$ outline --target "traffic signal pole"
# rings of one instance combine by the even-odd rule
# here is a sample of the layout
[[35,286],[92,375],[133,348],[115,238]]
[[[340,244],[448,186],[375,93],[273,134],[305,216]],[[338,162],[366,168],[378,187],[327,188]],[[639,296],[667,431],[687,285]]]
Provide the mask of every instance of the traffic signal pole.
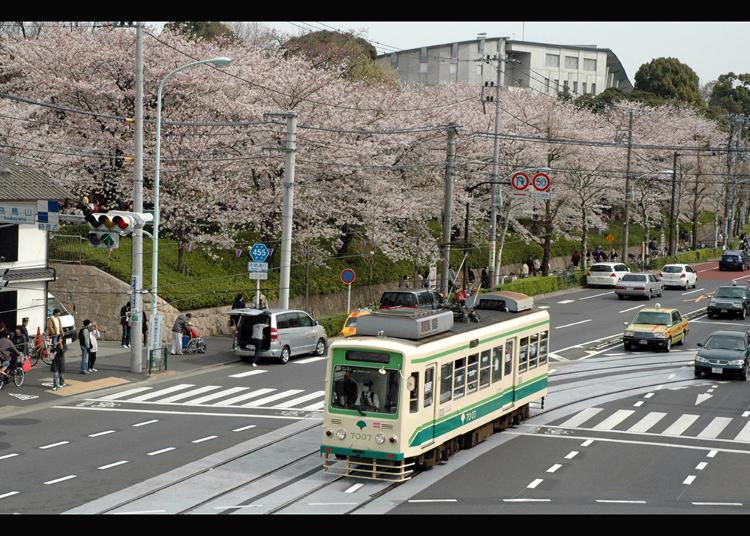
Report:
[[[135,225],[132,242],[131,317],[131,332],[130,343],[131,360],[130,371],[136,373],[142,373],[142,357],[143,293],[143,225]],[[136,60],[135,83],[135,161],[133,199],[133,211],[137,213],[143,213],[143,26],[142,22],[136,22]]]

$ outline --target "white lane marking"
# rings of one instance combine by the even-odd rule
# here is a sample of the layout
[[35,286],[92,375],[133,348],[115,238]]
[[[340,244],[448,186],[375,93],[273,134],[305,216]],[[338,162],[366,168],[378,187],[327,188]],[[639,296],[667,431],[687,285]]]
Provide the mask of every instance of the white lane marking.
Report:
[[732,420],[732,418],[724,417],[715,417],[704,430],[699,433],[696,437],[701,438],[705,438],[712,439],[717,437],[729,424]]
[[646,504],[646,500],[608,500],[597,499],[594,501],[598,503],[617,504]]
[[152,456],[167,452],[176,449],[175,447],[169,447],[167,448],[147,453],[147,455]]
[[222,388],[219,386],[209,385],[192,390],[182,393],[171,396],[163,399],[158,400],[159,403],[170,403],[190,398],[197,395],[202,394],[206,392]]
[[610,292],[606,292],[599,294],[597,294],[581,298],[579,298],[579,301],[590,299],[592,298],[610,294],[614,294],[614,291],[608,291]]
[[699,292],[705,290],[704,288],[699,288],[701,289],[698,289],[683,293],[680,295],[688,295]]
[[569,300],[564,300],[556,302],[559,304],[565,304],[572,303],[576,300],[567,299]]
[[712,385],[710,386],[713,390],[714,389],[718,388],[718,385]]
[[696,406],[700,404],[704,401],[712,397],[713,395],[705,393],[703,393],[697,395],[695,404]]
[[6,455],[0,456],[0,460],[5,459],[11,458],[20,455],[17,453],[12,453]]
[[694,468],[697,470],[702,470],[708,465],[707,462],[701,462]]
[[527,502],[551,502],[551,499],[547,499],[527,498],[512,498],[508,499],[502,499],[503,502],[509,502],[513,503],[518,502],[518,503]]
[[97,468],[100,470],[105,470],[110,468],[128,463],[130,463],[126,460],[122,460],[117,462],[99,467]]
[[589,439],[585,441],[581,444],[582,447],[586,447],[591,445],[593,442],[593,440],[591,439]]
[[200,443],[210,440],[211,440],[218,437],[219,436],[213,435],[212,436],[208,436],[193,441],[191,442],[195,444]]
[[268,372],[267,370],[257,369],[249,371],[232,375],[228,376],[231,378],[242,378],[263,373]]
[[147,510],[143,511],[138,511],[118,512],[114,512],[115,515],[128,515],[147,514],[162,513],[166,513],[166,510]]
[[93,434],[91,434],[87,437],[97,437],[108,434],[115,433],[115,430],[108,430],[106,431],[105,431]]
[[714,458],[718,452],[717,450],[711,450],[711,451],[707,453],[707,457],[712,458]]
[[247,404],[244,404],[240,407],[256,407],[284,398],[303,392],[303,390],[297,389],[291,389],[286,391],[285,391],[251,402]]
[[542,482],[543,482],[543,479],[536,479],[530,483],[527,487],[528,488],[534,489],[535,488]]
[[[356,505],[360,503],[352,502],[314,502],[312,503],[307,503],[307,505],[312,506],[317,506],[350,505]],[[411,502],[447,502],[441,500],[435,501],[431,501],[423,500],[425,501],[413,500],[408,501]],[[452,501],[455,502],[457,501],[454,499],[448,500],[448,502]]]
[[303,410],[318,410],[323,409],[324,405],[325,405],[325,401],[323,401],[301,408]]
[[322,397],[325,395],[325,391],[315,391],[315,392],[296,398],[272,407],[275,409],[281,409],[293,407],[301,403],[306,402],[310,400]]
[[633,404],[634,407],[639,407],[645,402],[641,401],[638,401]]
[[716,267],[711,267],[713,268],[702,269],[704,270],[698,270],[697,273],[703,273],[701,272],[716,270]]
[[555,472],[560,468],[563,466],[560,464],[555,464],[549,468],[546,472],[550,473],[554,473]]
[[570,451],[565,457],[565,459],[571,459],[575,457],[579,452],[577,451]]
[[210,405],[213,406],[229,406],[237,402],[260,396],[276,391],[276,389],[272,388],[263,388],[252,392],[241,395],[219,402]]
[[630,432],[646,432],[655,425],[668,414],[661,412],[651,412],[627,430]]
[[257,418],[266,419],[295,420],[322,420],[317,416],[312,416],[306,415],[298,416],[263,414],[233,413],[204,412],[184,411],[152,410],[147,410],[128,408],[100,408],[88,407],[66,406],[53,406],[53,409],[116,412],[139,413],[145,413],[165,415],[181,415],[198,416],[221,417]]
[[698,415],[687,414],[683,414],[671,425],[661,434],[666,435],[679,436],[693,424],[699,417]]
[[548,371],[548,374],[552,374],[558,370],[556,369],[552,369]]
[[301,360],[296,360],[292,361],[292,363],[297,364],[306,364],[319,361],[326,360],[328,356],[317,356],[319,357],[314,357]]
[[585,320],[569,324],[555,327],[555,329],[562,329],[568,327],[585,323],[593,321],[591,320],[593,319],[588,319],[586,320]]
[[359,489],[365,485],[363,483],[359,483],[353,485],[347,489],[346,488],[345,493],[353,493],[357,491]]
[[628,355],[625,353],[608,353],[604,355],[608,357],[613,357],[617,356]]
[[630,311],[641,308],[645,306],[645,304],[642,304],[637,306],[629,308],[624,310],[618,311],[618,313],[622,313]]
[[744,326],[744,324],[734,323],[728,322],[708,321],[694,320],[690,320],[690,323],[697,323],[715,325],[726,325],[736,327]]
[[234,432],[238,432],[242,431],[256,427],[256,425],[250,425],[246,426],[231,430]]
[[606,419],[594,427],[595,430],[610,430],[619,424],[633,414],[635,410],[617,410],[616,412]]
[[675,377],[677,375],[673,373],[674,374],[670,374],[667,378],[667,379],[671,379]]
[[246,391],[250,387],[235,387],[227,389],[207,395],[191,401],[190,403],[195,405],[200,404],[226,396],[237,393],[237,392]]
[[750,277],[750,275],[745,275],[745,276],[734,278],[733,277],[733,281],[736,280],[740,280],[745,279],[749,277]]
[[650,392],[646,394],[645,393],[644,398],[650,398],[654,396],[654,393],[652,392]]
[[539,309],[548,309],[551,307],[549,306],[544,305],[540,305],[536,307]]
[[549,352],[548,357],[557,361],[568,361],[568,359],[560,356],[553,352]]
[[37,447],[40,449],[44,449],[53,448],[57,446],[59,446],[70,443],[69,441],[63,441],[61,442],[55,443],[43,446]]
[[260,504],[254,504],[250,505],[239,505],[223,506],[213,507],[214,509],[221,510],[229,509],[248,508],[254,508],[261,507],[264,505]]
[[176,391],[187,389],[195,386],[192,384],[181,384],[170,387],[151,392],[147,394],[138,396],[127,401],[134,401],[132,402],[144,401],[159,397]]
[[743,503],[733,502],[692,502],[691,504],[699,506],[743,506]]
[[708,388],[707,393],[713,393],[714,391],[714,389],[709,389]]
[[11,492],[10,492],[0,495],[0,499],[15,495],[19,493],[18,491],[13,491]]
[[602,411],[602,408],[586,408],[571,418],[565,421],[558,426],[563,427],[576,427],[593,417],[597,414]]
[[742,413],[742,417],[746,417],[750,416],[750,411],[745,411]]
[[148,391],[152,389],[152,387],[138,387],[140,388],[135,388],[117,393],[99,398],[96,400],[113,400],[124,397],[129,395],[134,394],[145,391]]
[[44,485],[49,485],[68,480],[77,477],[77,475],[69,475],[64,477],[57,479],[45,482],[44,481]]
[[158,419],[153,419],[155,420],[151,420],[138,423],[131,425],[133,427],[138,427],[154,423],[158,422]]
[[689,475],[683,482],[683,484],[688,485],[692,484],[692,483],[695,479],[696,478],[695,475]]
[[745,424],[745,425],[733,440],[739,441],[750,442],[750,422]]

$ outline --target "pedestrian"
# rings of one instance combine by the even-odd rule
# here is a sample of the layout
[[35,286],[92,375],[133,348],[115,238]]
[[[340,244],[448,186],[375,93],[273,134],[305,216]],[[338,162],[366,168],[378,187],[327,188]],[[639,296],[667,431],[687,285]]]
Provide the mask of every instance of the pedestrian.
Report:
[[56,345],[57,340],[62,337],[62,328],[60,318],[61,313],[60,309],[55,308],[53,311],[53,315],[47,319],[47,333],[50,338],[50,344],[52,348],[57,348]]
[[578,250],[575,250],[571,256],[571,264],[573,265],[574,269],[578,269],[579,264],[581,259],[581,256]]
[[252,303],[252,307],[258,309],[268,309],[268,303],[267,299],[263,293],[259,291],[253,299]]
[[11,341],[17,350],[23,355],[27,353],[25,349],[26,341],[23,335],[22,331],[22,327],[23,326],[19,325],[15,327],[13,334],[12,333],[10,337]]
[[121,308],[120,313],[120,323],[123,329],[122,340],[121,344],[123,348],[130,348],[130,328],[131,310],[130,301]]
[[268,325],[262,322],[258,322],[253,325],[251,335],[251,342],[254,347],[254,355],[252,363],[252,367],[257,367],[257,363],[259,359],[262,346],[263,342],[264,330]]
[[147,341],[148,323],[148,319],[146,314],[144,310],[142,313],[143,318],[142,319],[142,325],[143,343],[144,347],[147,347]]
[[468,272],[468,276],[469,286],[472,287],[474,286],[475,280],[475,275],[473,270],[469,268],[467,268]]
[[188,322],[191,317],[191,313],[187,313],[178,315],[172,328],[172,345],[170,355],[183,355],[182,348],[182,335],[187,332],[187,326]]
[[534,275],[538,275],[541,269],[541,260],[537,257],[535,257],[533,261],[534,265]]
[[427,268],[422,279],[424,288],[429,288],[430,282],[430,270],[431,269]]
[[[238,293],[236,296],[234,301],[232,305],[232,310],[246,308],[244,297],[242,293]],[[230,315],[231,325],[237,326],[241,315]]]
[[529,268],[528,263],[522,263],[521,272],[520,278],[524,278],[528,277],[529,273]]
[[480,279],[482,288],[489,289],[490,287],[490,279],[486,268],[482,268],[481,275]]
[[416,283],[415,287],[418,289],[423,288],[424,284],[424,279],[422,275],[417,270],[416,279]]
[[455,285],[456,276],[455,272],[452,267],[449,267],[448,278],[448,288],[449,292],[453,292]]
[[617,260],[618,255],[616,250],[614,248],[611,250],[610,259],[614,262],[618,261]]
[[28,327],[29,318],[27,317],[22,318],[21,331],[24,337],[24,349],[23,351],[24,355],[28,354],[28,344],[29,340]]
[[402,279],[399,283],[399,288],[408,288],[408,276],[404,275]]
[[83,320],[83,327],[79,330],[78,337],[81,349],[81,353],[80,374],[90,374],[89,370],[89,353],[91,348],[90,331],[89,327],[92,322],[88,319]]
[[94,373],[99,371],[94,367],[97,355],[98,347],[98,340],[101,336],[96,323],[92,323],[88,325],[89,331],[90,345],[89,352],[88,365],[88,369],[89,373]]
[[53,385],[52,390],[55,391],[60,388],[68,385],[64,383],[65,363],[65,352],[67,348],[63,339],[57,339],[55,348],[56,350],[55,355],[52,361],[51,370],[53,377]]

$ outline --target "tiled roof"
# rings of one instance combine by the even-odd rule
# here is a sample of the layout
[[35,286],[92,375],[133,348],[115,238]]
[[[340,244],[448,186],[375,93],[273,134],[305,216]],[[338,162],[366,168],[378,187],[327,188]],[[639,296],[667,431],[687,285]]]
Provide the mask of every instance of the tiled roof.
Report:
[[0,155],[0,201],[29,201],[50,199],[55,200],[69,199],[74,197],[70,192],[55,184],[53,180],[43,172],[20,163],[4,155]]

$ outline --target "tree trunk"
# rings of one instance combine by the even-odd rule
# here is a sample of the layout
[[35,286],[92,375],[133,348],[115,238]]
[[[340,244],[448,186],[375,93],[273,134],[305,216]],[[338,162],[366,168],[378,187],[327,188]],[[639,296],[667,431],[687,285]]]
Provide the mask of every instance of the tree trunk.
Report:
[[551,203],[549,199],[545,201],[545,211],[544,228],[545,232],[544,239],[544,249],[542,263],[542,275],[545,276],[549,275],[549,265],[551,249],[551,242],[553,230],[553,226],[551,210]]
[[184,257],[184,254],[186,246],[182,242],[178,242],[178,254],[177,267],[177,271],[183,274],[186,274],[187,268]]
[[582,250],[581,261],[583,270],[585,270],[589,267],[587,265],[585,252],[588,250],[588,235],[587,212],[584,205],[582,208],[582,237],[581,244]]

